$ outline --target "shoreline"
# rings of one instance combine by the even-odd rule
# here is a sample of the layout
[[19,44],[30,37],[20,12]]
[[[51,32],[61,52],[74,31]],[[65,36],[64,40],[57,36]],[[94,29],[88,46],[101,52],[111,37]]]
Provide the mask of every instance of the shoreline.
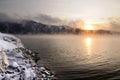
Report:
[[[36,57],[37,54],[28,49],[24,47],[20,39],[12,35],[8,34],[0,33],[0,48],[2,52],[3,50],[4,54],[5,55],[6,55],[5,59],[8,60],[8,65],[4,67],[1,66],[0,69],[1,70],[0,75],[0,79],[3,80],[1,79],[10,80],[22,80],[20,79],[29,80],[55,80],[55,78],[52,72],[48,70],[47,69],[45,66],[38,66],[37,63],[36,63],[39,58]],[[3,56],[0,56],[1,61],[3,62],[4,60]]]

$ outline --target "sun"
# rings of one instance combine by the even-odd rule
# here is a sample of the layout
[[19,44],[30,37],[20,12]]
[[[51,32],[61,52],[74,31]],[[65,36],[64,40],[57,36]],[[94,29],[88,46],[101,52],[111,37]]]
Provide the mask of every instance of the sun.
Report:
[[90,25],[85,25],[85,28],[83,29],[88,30],[94,30],[94,27],[93,26],[89,24]]

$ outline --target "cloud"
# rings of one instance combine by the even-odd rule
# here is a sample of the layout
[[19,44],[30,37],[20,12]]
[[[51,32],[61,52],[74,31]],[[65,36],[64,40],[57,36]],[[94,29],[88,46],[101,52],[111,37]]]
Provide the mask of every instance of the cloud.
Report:
[[13,20],[11,17],[4,13],[0,13],[0,21],[9,21]]
[[72,27],[79,28],[83,29],[83,28],[85,24],[86,23],[82,20],[80,19],[78,20],[70,20],[68,23],[68,25]]
[[4,13],[0,13],[0,22],[3,21],[7,21],[12,22],[24,20],[32,20],[42,23],[50,25],[67,25],[73,27],[77,27],[82,28],[84,25],[84,21],[80,19],[78,20],[63,20],[57,17],[54,17],[50,15],[45,14],[41,14],[34,16],[36,15],[31,15],[27,14],[29,15],[24,15],[22,16],[18,14],[9,14],[9,15]]
[[57,25],[63,24],[63,20],[62,20],[59,18],[48,15],[44,14],[40,14],[34,17],[33,18],[33,19],[46,24],[51,24],[54,25],[52,24]]
[[96,29],[110,30],[113,31],[120,31],[120,17],[112,17],[110,18],[104,18],[104,23],[92,24]]
[[116,31],[120,31],[120,17],[116,18],[108,18],[108,24],[111,29],[112,30]]
[[44,23],[47,24],[56,25],[60,24],[58,25],[63,24],[64,21],[56,17],[53,17],[49,15],[44,14],[40,14],[36,16],[32,15],[27,15],[21,16],[17,14],[12,14],[10,15],[9,13],[9,15],[1,12],[0,15],[0,22],[7,21],[12,22],[10,21],[14,22],[12,21],[16,21],[20,20],[18,21],[23,20],[34,20],[38,22]]
[[4,21],[11,22],[16,22],[22,20],[23,18],[16,14],[15,14],[10,15],[9,13],[9,15],[5,13],[0,12],[0,22],[6,22]]
[[95,29],[98,30],[110,30],[110,26],[109,28],[108,24],[104,23],[100,23],[98,24],[92,24],[92,27],[93,25]]

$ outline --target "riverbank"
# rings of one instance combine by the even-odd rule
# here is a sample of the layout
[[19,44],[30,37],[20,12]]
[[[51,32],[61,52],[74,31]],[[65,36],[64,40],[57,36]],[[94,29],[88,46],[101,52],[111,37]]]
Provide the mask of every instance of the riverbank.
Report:
[[39,58],[37,58],[36,53],[35,53],[30,50],[25,48],[21,42],[21,40],[12,35],[0,33],[0,49],[1,53],[0,60],[0,80],[28,80],[54,80],[54,74],[53,76],[52,72],[45,68],[45,66],[38,66],[36,63]]

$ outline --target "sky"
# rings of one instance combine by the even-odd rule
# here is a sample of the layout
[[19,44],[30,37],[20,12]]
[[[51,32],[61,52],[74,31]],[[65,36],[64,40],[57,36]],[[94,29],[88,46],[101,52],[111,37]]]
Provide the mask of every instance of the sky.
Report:
[[[119,23],[117,22],[115,22],[117,17],[117,20],[120,16],[120,0],[0,0],[0,12],[3,16],[4,13],[10,16],[11,17],[22,17],[26,16],[28,18],[33,18],[37,20],[41,20],[42,22],[51,23],[55,23],[62,22],[63,24],[62,20],[67,21],[71,21],[69,20],[76,22],[74,21],[82,20],[87,24],[95,24],[103,25],[104,22],[107,21],[111,24],[109,26],[113,25],[114,24],[110,21],[114,21],[116,26],[116,23]],[[117,29],[119,25],[117,24]],[[112,27],[111,28],[112,30]]]

